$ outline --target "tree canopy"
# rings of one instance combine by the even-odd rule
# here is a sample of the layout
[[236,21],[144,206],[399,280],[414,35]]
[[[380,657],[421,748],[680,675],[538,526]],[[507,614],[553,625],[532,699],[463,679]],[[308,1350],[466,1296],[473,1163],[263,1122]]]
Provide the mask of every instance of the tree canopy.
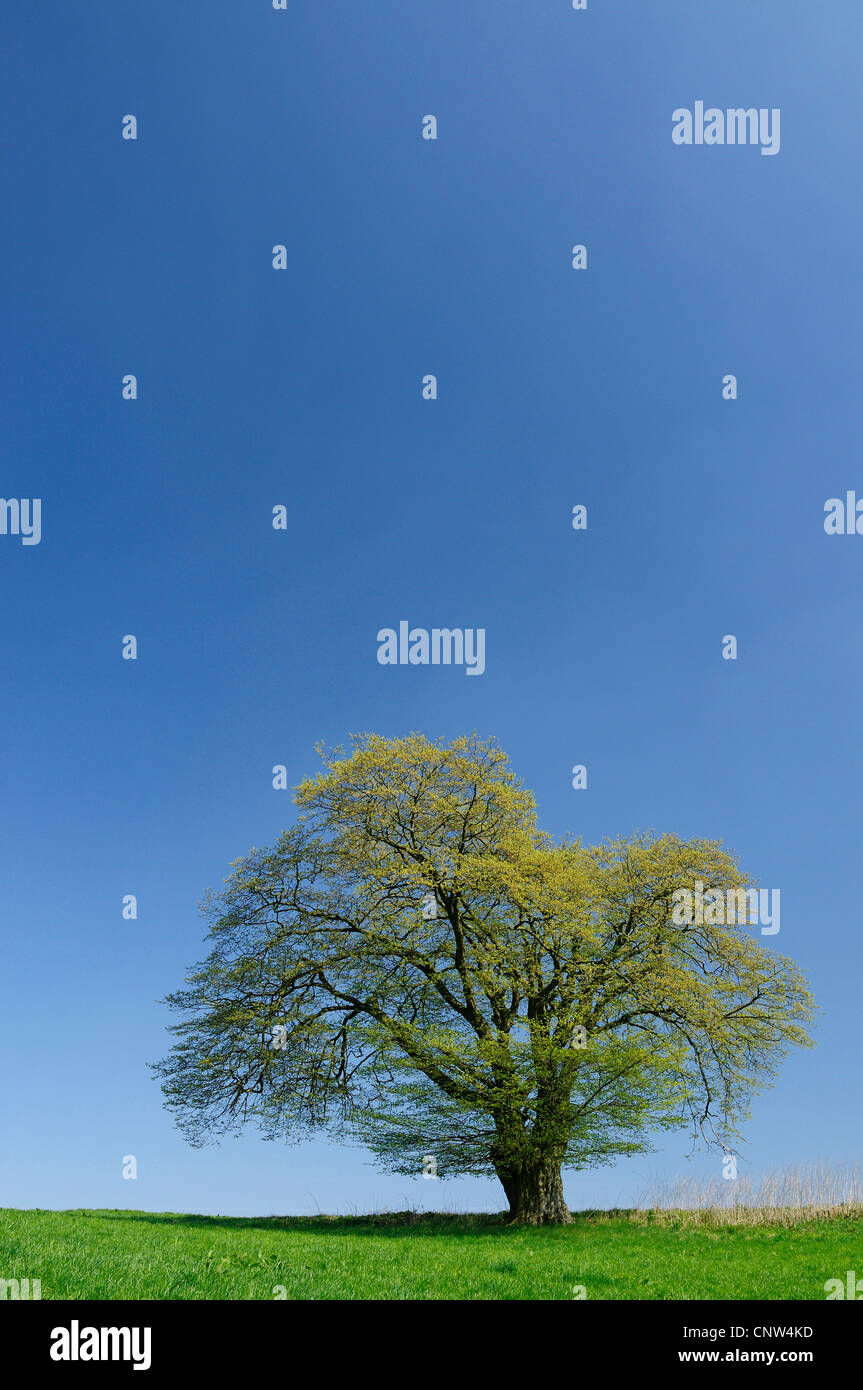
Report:
[[661,1129],[688,1124],[695,1139],[726,1148],[734,1145],[754,1094],[771,1080],[789,1047],[812,1045],[806,1030],[814,1005],[794,962],[763,945],[744,924],[673,920],[673,894],[679,889],[736,890],[752,883],[720,843],[651,832],[588,847],[577,840],[556,841],[538,828],[534,798],[516,779],[496,742],[469,735],[447,744],[415,734],[394,740],[363,734],[349,751],[323,752],[323,769],[296,789],[299,818],[273,845],[236,861],[222,891],[205,898],[212,950],[168,1003],[182,1015],[171,1054],[157,1066],[168,1106],[193,1144],[254,1121],[268,1138],[302,1139],[321,1127],[368,1146],[390,1171],[418,1175],[431,1155],[438,1175],[495,1174],[502,1182],[513,1221],[568,1221],[560,1170],[599,1164],[646,1148]]

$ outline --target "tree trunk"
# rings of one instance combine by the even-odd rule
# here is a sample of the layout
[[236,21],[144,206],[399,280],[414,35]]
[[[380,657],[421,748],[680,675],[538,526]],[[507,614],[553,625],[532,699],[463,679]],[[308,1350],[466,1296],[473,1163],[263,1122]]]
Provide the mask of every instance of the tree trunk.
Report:
[[564,1199],[560,1159],[532,1156],[520,1164],[496,1169],[510,1206],[508,1221],[513,1224],[537,1225],[556,1224],[569,1224],[572,1219]]

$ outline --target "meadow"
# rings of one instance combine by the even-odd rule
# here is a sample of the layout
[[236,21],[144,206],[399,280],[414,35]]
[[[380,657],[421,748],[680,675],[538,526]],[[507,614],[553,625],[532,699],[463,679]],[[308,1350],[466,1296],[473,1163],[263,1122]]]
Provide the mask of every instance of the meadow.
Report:
[[41,1279],[41,1299],[264,1300],[569,1300],[578,1297],[596,1300],[825,1300],[824,1282],[856,1268],[863,1276],[863,1208],[829,1213],[748,1210],[744,1215],[718,1209],[579,1212],[567,1227],[511,1228],[500,1217],[406,1213],[369,1216],[235,1218],[116,1210],[38,1211],[0,1210],[0,1278]]

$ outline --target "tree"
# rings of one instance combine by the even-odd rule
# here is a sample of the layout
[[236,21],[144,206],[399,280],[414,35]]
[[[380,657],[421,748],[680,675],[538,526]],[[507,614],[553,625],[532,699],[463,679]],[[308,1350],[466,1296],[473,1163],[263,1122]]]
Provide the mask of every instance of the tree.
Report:
[[807,1046],[812,1001],[798,968],[735,923],[675,922],[676,889],[736,891],[748,883],[732,855],[715,842],[649,834],[588,847],[570,839],[557,843],[537,828],[534,798],[515,778],[495,741],[464,736],[447,745],[414,734],[397,740],[363,735],[348,752],[323,753],[323,771],[296,789],[299,819],[274,845],[236,861],[222,891],[205,899],[213,950],[167,1003],[183,1014],[169,1058],[156,1065],[169,1108],[193,1145],[256,1121],[268,1138],[301,1139],[322,1126],[368,1146],[390,1171],[419,1175],[426,1155],[434,1156],[439,1174],[497,1174],[516,1222],[568,1222],[561,1173],[647,1149],[651,1132],[689,1123],[695,1141],[728,1148],[756,1090],[769,1082],[790,1045]]

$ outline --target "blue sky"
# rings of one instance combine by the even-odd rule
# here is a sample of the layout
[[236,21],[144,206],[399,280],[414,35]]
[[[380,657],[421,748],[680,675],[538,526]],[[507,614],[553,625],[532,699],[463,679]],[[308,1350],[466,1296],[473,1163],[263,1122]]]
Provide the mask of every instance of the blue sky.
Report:
[[[42,543],[2,535],[2,1022],[0,1206],[129,1207],[243,1214],[426,1205],[499,1210],[498,1185],[473,1179],[439,1185],[382,1175],[359,1149],[264,1144],[255,1132],[200,1152],[184,1145],[146,1065],[167,1052],[165,997],[204,951],[196,902],[250,846],[269,844],[294,815],[289,793],[272,790],[271,767],[284,763],[292,785],[316,768],[315,742],[344,743],[352,731],[495,734],[537,796],[542,826],[591,841],[646,828],[722,839],[762,884],[782,890],[782,933],[764,941],[802,964],[821,1008],[817,1050],[792,1057],[753,1109],[746,1172],[859,1155],[859,863],[862,538],[824,535],[824,501],[863,485],[859,454],[860,345],[858,72],[863,10],[853,2],[592,0],[582,14],[563,0],[376,0],[366,5],[259,0],[151,0],[143,6],[56,0],[9,15],[5,59],[1,495],[43,499]],[[486,628],[486,671],[379,666],[375,634],[403,618],[413,625]],[[695,103],[781,109],[781,151],[673,145],[672,110]],[[571,1206],[631,1205],[651,1176],[688,1171],[686,1137],[664,1136],[658,1153],[566,1179]],[[123,374],[138,375],[139,400],[121,400]],[[588,790],[571,790],[572,764],[588,765]],[[139,660],[120,659],[124,634],[138,636]],[[574,504],[588,505],[588,531],[571,530]],[[421,399],[424,374],[438,375],[439,400]],[[738,636],[739,660],[721,660],[724,634]],[[571,269],[573,244],[588,246],[588,270]],[[438,141],[420,138],[425,114],[438,116]],[[138,896],[138,920],[122,920],[122,896]],[[138,141],[120,138],[126,113],[139,119]],[[272,270],[272,246],[287,245],[288,270]],[[722,400],[724,374],[738,376],[739,399]],[[137,1156],[138,1180],[122,1180],[123,1155]],[[696,1171],[718,1175],[719,1157],[698,1157]],[[287,530],[272,530],[275,504],[288,507]]]

